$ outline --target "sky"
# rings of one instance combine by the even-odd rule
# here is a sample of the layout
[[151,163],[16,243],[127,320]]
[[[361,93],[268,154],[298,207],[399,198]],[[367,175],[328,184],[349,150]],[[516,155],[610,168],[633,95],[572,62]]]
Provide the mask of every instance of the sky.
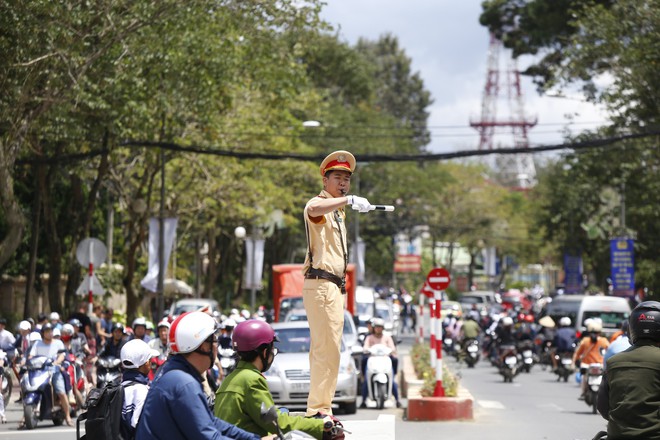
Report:
[[[478,132],[469,126],[470,119],[479,120],[481,113],[482,97],[486,80],[489,39],[488,30],[479,24],[481,0],[328,0],[321,13],[322,18],[338,29],[340,38],[353,46],[361,37],[373,41],[387,33],[397,36],[401,48],[412,61],[412,70],[419,73],[434,102],[429,109],[428,127],[431,133],[431,143],[427,146],[428,151],[435,153],[477,149],[479,142]],[[521,76],[525,113],[528,118],[537,118],[538,123],[529,133],[530,145],[552,145],[563,143],[562,131],[568,128],[573,134],[605,124],[607,120],[607,112],[583,101],[574,91],[564,93],[572,98],[540,97],[529,77]],[[495,148],[511,146],[513,139],[508,133],[495,137]],[[506,99],[497,100],[498,115],[505,117],[510,111]],[[500,69],[506,69],[505,60],[510,58],[510,51],[500,53]],[[529,57],[518,59],[518,67],[521,71],[533,60]]]

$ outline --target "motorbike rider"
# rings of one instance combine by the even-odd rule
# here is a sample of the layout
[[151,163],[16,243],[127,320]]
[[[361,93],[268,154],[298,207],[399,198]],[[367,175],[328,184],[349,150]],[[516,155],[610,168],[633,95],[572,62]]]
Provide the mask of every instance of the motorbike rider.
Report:
[[[240,358],[236,369],[226,377],[216,394],[215,415],[247,431],[262,435],[275,432],[275,425],[263,422],[260,416],[262,402],[268,409],[275,404],[263,374],[269,369],[278,351],[274,344],[278,339],[272,327],[263,320],[249,320],[237,324],[233,334],[233,348]],[[310,418],[294,416],[278,411],[278,424],[284,433],[294,430],[304,431],[319,440],[336,440],[344,438],[343,431],[339,430],[337,435],[333,436],[330,430],[324,431],[325,419]],[[330,415],[327,420],[334,421]]]
[[607,362],[610,357],[629,348],[631,345],[628,335],[629,327],[629,320],[624,320],[621,325],[621,329],[622,333],[615,339],[610,339],[610,345],[607,349],[603,357],[603,362],[605,370],[607,367]]
[[157,329],[158,337],[153,339],[148,342],[149,347],[157,351],[159,353],[155,356],[166,357],[168,350],[167,346],[169,329],[170,329],[170,323],[166,320],[161,320],[157,325]]
[[[391,349],[390,358],[392,362],[392,393],[396,401],[397,408],[401,407],[396,379],[398,367],[398,360],[396,346],[391,336],[384,333],[384,328],[385,324],[383,318],[375,318],[372,320],[373,332],[366,337],[363,344],[364,352],[362,360],[362,372],[363,378],[366,378],[366,373],[367,361],[369,357],[369,349],[376,344],[382,344]],[[368,395],[368,384],[364,379],[362,389],[362,402],[359,408],[366,408],[366,403]]]
[[495,343],[498,350],[499,358],[499,364],[502,365],[507,354],[512,351],[516,351],[516,342],[513,329],[513,319],[509,316],[505,316],[500,319],[499,324],[495,330]]
[[112,327],[111,332],[112,337],[106,341],[104,347],[99,354],[99,357],[111,357],[120,358],[121,349],[126,342],[124,335],[124,327],[120,322],[115,322]]
[[135,432],[149,388],[149,383],[148,374],[150,370],[150,359],[157,355],[157,351],[151,348],[143,340],[135,339],[124,344],[121,350],[120,356],[121,362],[123,368],[122,383],[124,397],[122,409],[122,421],[120,429],[124,439],[131,439],[135,437]]
[[41,334],[42,340],[36,342],[31,349],[28,358],[32,358],[38,356],[44,356],[53,360],[51,369],[52,373],[52,382],[54,393],[58,396],[65,418],[65,423],[69,426],[73,426],[70,414],[68,399],[66,395],[64,379],[61,369],[61,365],[65,358],[65,348],[62,341],[53,338],[53,326],[49,323],[45,323],[41,329]]
[[603,355],[601,349],[604,351],[609,345],[608,339],[600,335],[602,328],[602,324],[600,320],[592,319],[587,325],[587,329],[588,335],[582,339],[578,347],[573,355],[573,361],[574,365],[579,366],[583,378],[581,382],[581,394],[578,400],[584,400],[587,387],[587,381],[585,377],[588,365],[594,363],[603,363]]
[[555,334],[553,341],[553,349],[551,355],[551,359],[554,372],[558,367],[558,358],[563,354],[569,353],[572,354],[574,350],[574,346],[576,338],[575,330],[571,327],[572,323],[570,318],[566,316],[559,319],[559,325],[560,327]]
[[646,301],[637,305],[629,317],[629,334],[633,345],[626,350],[615,355],[608,360],[607,367],[598,394],[597,404],[600,414],[608,420],[607,439],[613,440],[622,439],[633,439],[656,440],[660,439],[660,301]]
[[[136,440],[170,440],[199,439],[220,440],[228,438],[242,440],[258,440],[260,436],[245,431],[214,416],[209,406],[207,398],[202,387],[202,374],[213,365],[214,360],[217,355],[216,322],[210,315],[202,312],[188,312],[177,317],[171,325],[169,336],[170,356],[161,369],[152,384],[144,404],[141,417],[137,427]],[[271,439],[275,437],[268,436],[264,438]]]
[[232,318],[227,318],[221,324],[222,328],[222,332],[219,338],[219,346],[224,349],[232,348],[232,334],[236,325],[236,321]]
[[129,340],[140,339],[148,343],[151,339],[147,334],[147,320],[143,317],[139,317],[133,320],[132,327],[133,333],[129,338]]
[[460,331],[461,347],[463,351],[466,349],[467,342],[471,340],[477,340],[481,332],[481,328],[476,320],[474,315],[470,313],[466,316],[466,320],[464,322]]

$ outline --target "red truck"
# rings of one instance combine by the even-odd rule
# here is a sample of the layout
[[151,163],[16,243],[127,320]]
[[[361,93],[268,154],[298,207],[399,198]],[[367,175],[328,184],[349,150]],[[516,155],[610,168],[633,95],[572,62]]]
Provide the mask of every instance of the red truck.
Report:
[[[302,298],[302,293],[304,277],[302,272],[303,264],[280,264],[272,266],[273,286],[274,321],[278,322],[282,322],[290,311],[297,309],[304,309]],[[353,316],[355,311],[355,288],[356,282],[355,278],[356,274],[354,264],[349,264],[347,268],[346,285],[346,308]]]

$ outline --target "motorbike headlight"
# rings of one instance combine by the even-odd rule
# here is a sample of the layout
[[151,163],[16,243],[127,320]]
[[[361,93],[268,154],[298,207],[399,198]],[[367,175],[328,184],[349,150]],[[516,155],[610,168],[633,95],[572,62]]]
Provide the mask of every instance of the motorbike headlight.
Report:
[[351,361],[340,364],[339,370],[339,374],[350,374],[354,373],[355,369],[355,364]]

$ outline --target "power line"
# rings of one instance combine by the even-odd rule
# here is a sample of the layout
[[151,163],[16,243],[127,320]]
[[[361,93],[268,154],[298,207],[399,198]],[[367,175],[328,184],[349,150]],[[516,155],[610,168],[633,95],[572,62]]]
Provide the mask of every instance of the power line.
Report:
[[[645,138],[660,135],[659,130],[574,142],[525,148],[508,148],[477,150],[466,150],[447,153],[398,154],[366,154],[356,155],[358,160],[365,162],[439,161],[477,156],[486,156],[494,154],[506,155],[521,154],[531,154],[561,150],[585,150],[594,148],[615,147],[617,143],[628,140]],[[209,155],[242,159],[287,160],[318,162],[324,158],[326,154],[312,154],[249,152],[222,150],[217,147],[185,146],[175,143],[150,141],[129,140],[119,143],[119,146],[130,147],[161,148],[169,151]],[[83,160],[108,153],[108,149],[100,149],[81,154],[36,157],[28,159],[21,159],[16,161],[17,165],[59,163]]]

